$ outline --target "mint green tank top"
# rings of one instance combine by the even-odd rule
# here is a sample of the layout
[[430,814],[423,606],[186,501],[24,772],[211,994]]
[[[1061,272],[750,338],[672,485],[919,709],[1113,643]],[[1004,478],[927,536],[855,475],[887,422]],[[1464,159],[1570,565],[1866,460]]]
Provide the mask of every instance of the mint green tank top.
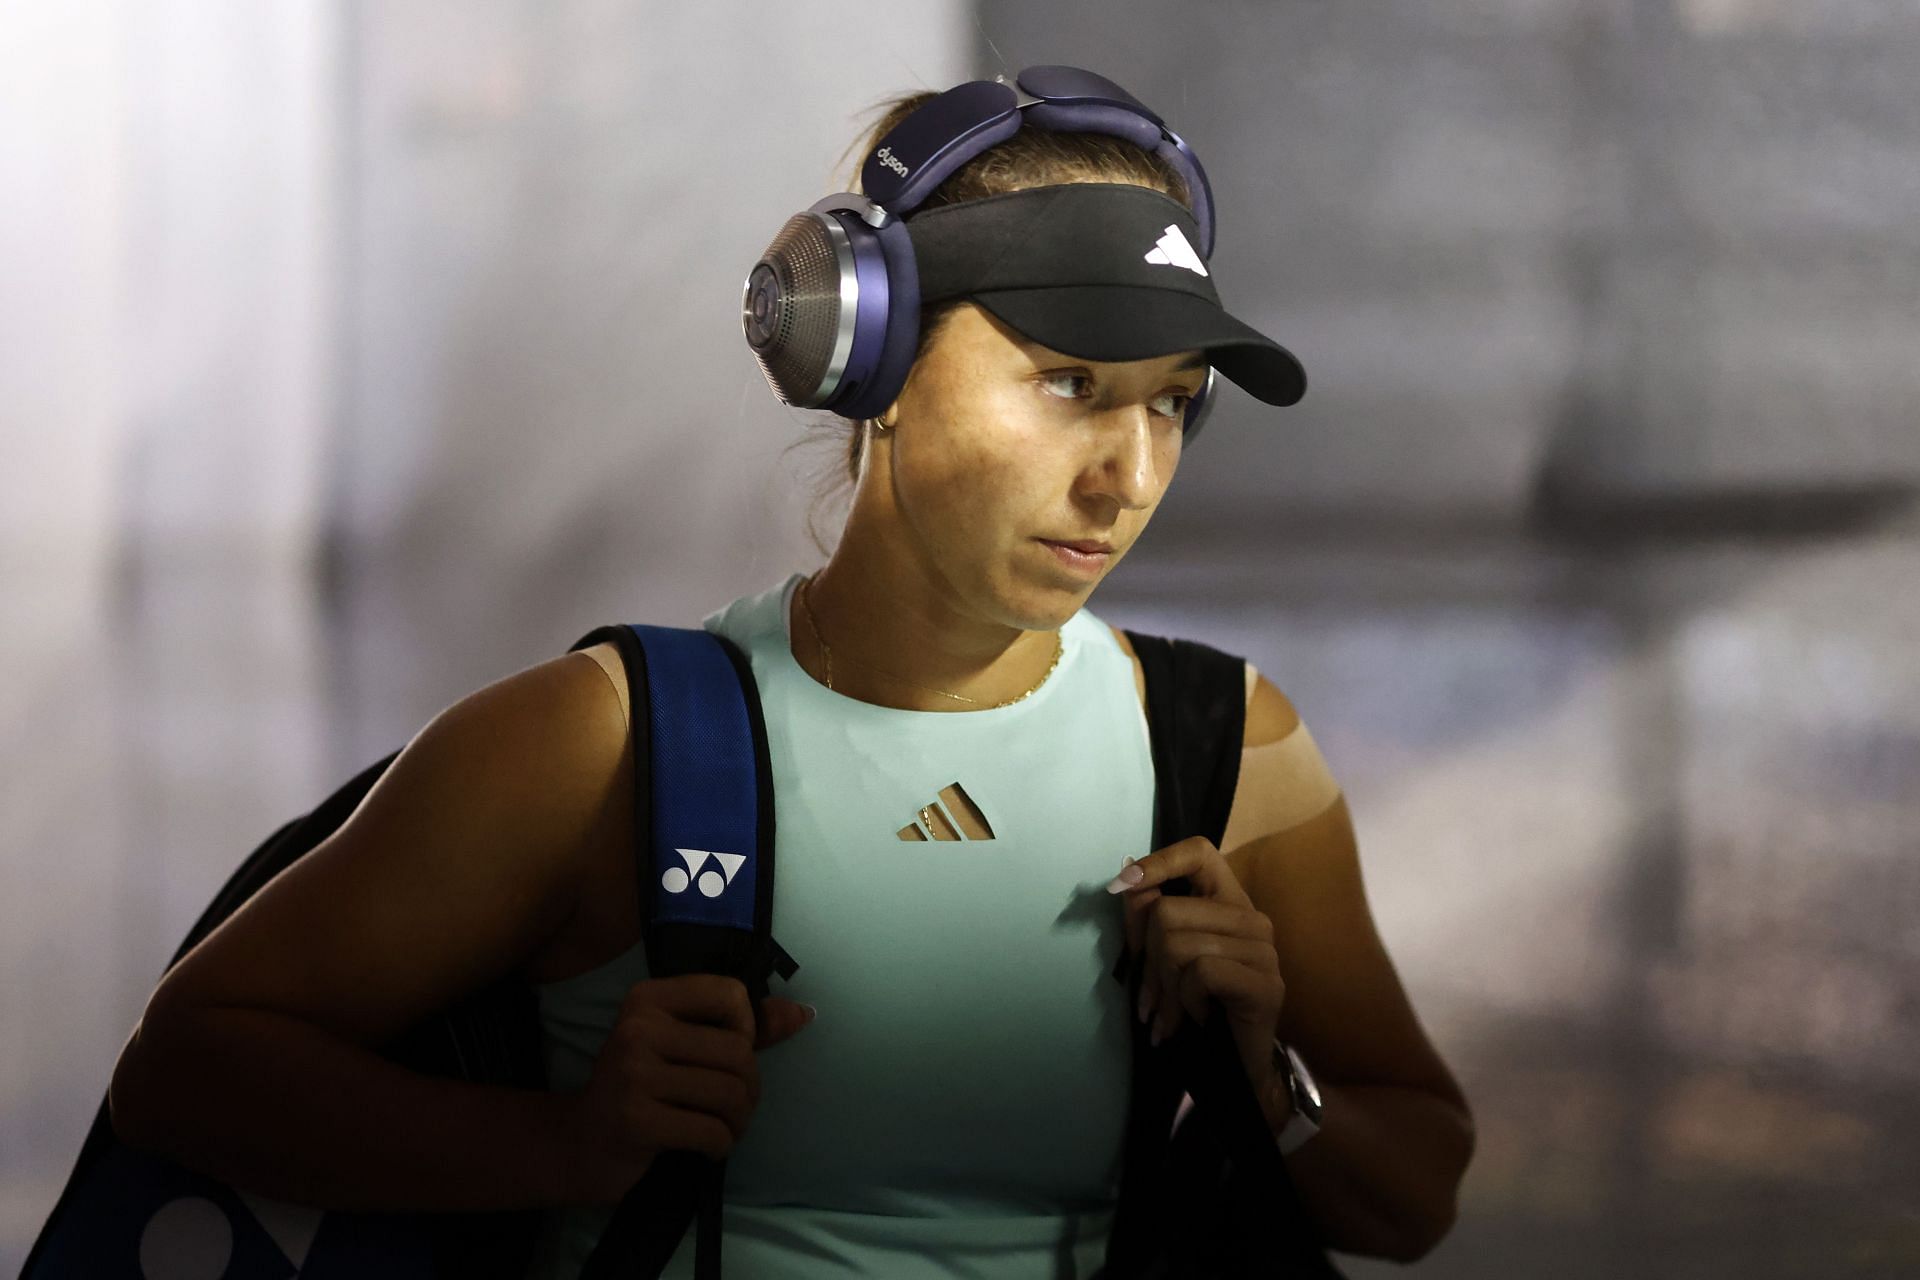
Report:
[[[759,1053],[763,1097],[727,1162],[722,1254],[729,1279],[1085,1277],[1100,1265],[1113,1216],[1130,1082],[1127,990],[1109,976],[1124,946],[1122,900],[1103,891],[1126,857],[1151,852],[1155,774],[1131,662],[1106,625],[1084,608],[1063,626],[1060,663],[1032,695],[1010,706],[963,712],[918,712],[876,706],[824,688],[793,659],[787,623],[797,572],[780,585],[736,601],[702,621],[748,654],[764,710],[774,777],[777,881],[771,931],[801,966],[791,982],[773,978],[771,993],[817,1005],[819,1016],[790,1039]],[[550,1088],[582,1090],[627,989],[649,977],[643,945],[599,968],[537,989]],[[613,1213],[609,1206],[549,1212],[531,1277],[574,1277]],[[664,1276],[692,1277],[695,1232],[689,1229]],[[957,783],[986,827],[958,814]]]

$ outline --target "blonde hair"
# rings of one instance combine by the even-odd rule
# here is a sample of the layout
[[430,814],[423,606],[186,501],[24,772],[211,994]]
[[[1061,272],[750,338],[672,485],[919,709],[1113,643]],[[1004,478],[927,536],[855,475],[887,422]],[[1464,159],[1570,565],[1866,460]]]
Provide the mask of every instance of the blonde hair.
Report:
[[[1161,192],[1192,208],[1183,177],[1157,156],[1124,139],[1102,134],[1070,133],[1024,128],[959,167],[918,206],[915,212],[1035,187],[1080,182],[1131,183]],[[879,119],[842,154],[836,168],[852,162],[841,190],[860,192],[858,167],[888,133],[937,94],[931,91],[916,91],[886,98],[867,113],[879,112]],[[858,482],[873,419],[853,422],[827,414],[826,431],[847,431],[843,469],[838,468],[818,494],[808,520],[809,535],[824,555],[829,554],[812,523],[820,503]],[[924,354],[962,298],[929,305],[922,312],[915,361]]]

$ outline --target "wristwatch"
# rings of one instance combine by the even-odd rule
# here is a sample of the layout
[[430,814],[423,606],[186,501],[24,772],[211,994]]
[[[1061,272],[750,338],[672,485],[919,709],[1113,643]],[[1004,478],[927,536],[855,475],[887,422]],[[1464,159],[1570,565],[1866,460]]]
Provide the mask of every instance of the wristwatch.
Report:
[[1273,1063],[1275,1074],[1285,1081],[1293,1111],[1276,1137],[1282,1155],[1291,1153],[1313,1137],[1319,1130],[1323,1110],[1321,1095],[1304,1062],[1295,1051],[1275,1036]]

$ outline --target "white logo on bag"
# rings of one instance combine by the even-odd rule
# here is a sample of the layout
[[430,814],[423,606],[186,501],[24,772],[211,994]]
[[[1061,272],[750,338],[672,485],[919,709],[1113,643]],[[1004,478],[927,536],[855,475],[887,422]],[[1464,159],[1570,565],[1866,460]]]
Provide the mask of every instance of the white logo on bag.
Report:
[[909,175],[909,169],[906,164],[893,155],[890,148],[883,147],[878,150],[875,157],[883,166],[895,172],[898,176],[905,177]]
[[1203,277],[1209,274],[1202,260],[1176,225],[1168,225],[1155,247],[1144,255],[1145,262],[1161,265],[1171,265],[1190,270]]
[[[746,860],[745,855],[724,852],[678,848],[674,851],[684,857],[688,864],[686,869],[671,867],[662,875],[661,882],[667,893],[678,894],[686,891],[690,885],[696,884],[702,894],[710,898],[716,898],[724,892]],[[702,869],[710,857],[719,864],[719,869]]]

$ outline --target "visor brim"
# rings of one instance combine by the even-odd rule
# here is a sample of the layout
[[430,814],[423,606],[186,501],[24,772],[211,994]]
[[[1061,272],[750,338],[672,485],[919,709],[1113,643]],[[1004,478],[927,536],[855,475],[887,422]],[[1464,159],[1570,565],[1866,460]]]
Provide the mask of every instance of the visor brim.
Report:
[[1106,363],[1146,359],[1188,350],[1201,350],[1218,373],[1265,403],[1284,407],[1297,403],[1307,390],[1305,370],[1293,353],[1204,298],[1182,292],[1126,285],[1076,285],[992,291],[969,295],[973,301],[1030,340],[1065,354]]

